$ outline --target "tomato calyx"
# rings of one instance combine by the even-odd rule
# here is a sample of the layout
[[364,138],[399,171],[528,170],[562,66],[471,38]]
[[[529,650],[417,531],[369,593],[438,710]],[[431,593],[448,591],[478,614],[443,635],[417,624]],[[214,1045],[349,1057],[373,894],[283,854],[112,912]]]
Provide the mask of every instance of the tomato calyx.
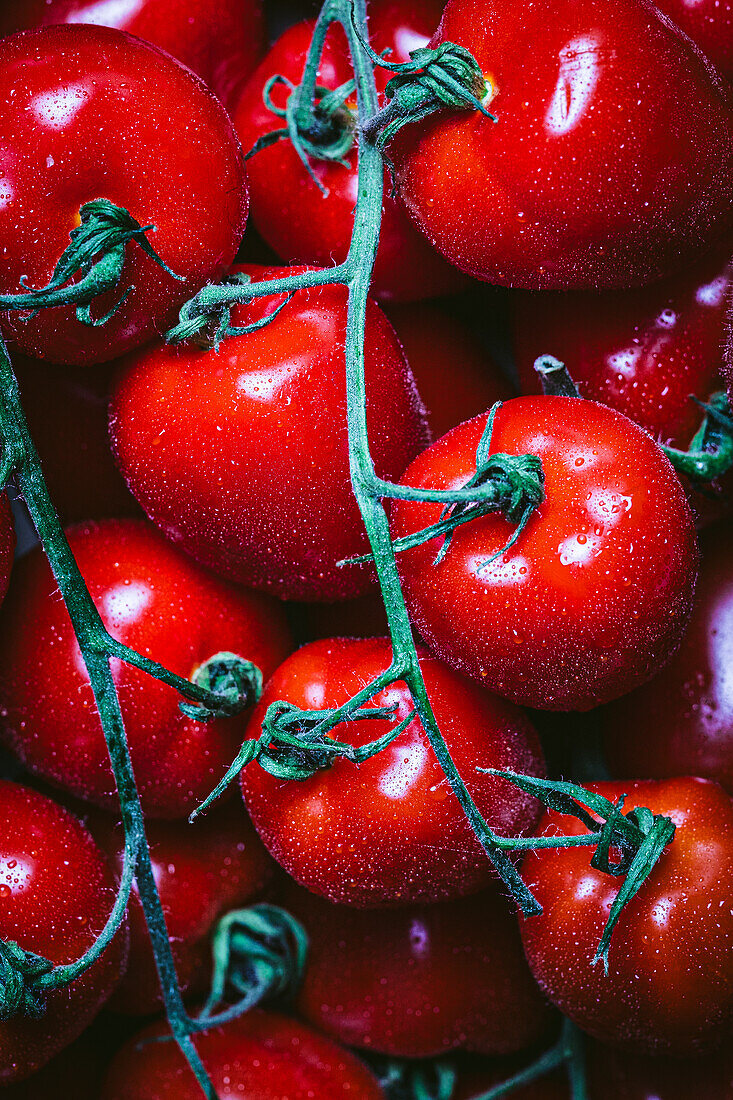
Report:
[[194,1020],[194,1030],[201,1031],[223,1024],[266,1000],[286,1000],[292,998],[300,986],[305,970],[309,943],[307,934],[301,923],[286,910],[268,903],[260,903],[244,909],[230,911],[218,923],[212,941],[213,967],[211,988],[203,1009]]
[[390,1100],[450,1100],[454,1093],[457,1077],[456,1068],[446,1059],[434,1059],[426,1061],[410,1061],[374,1054],[360,1055],[375,1075],[381,1088]]
[[252,283],[251,276],[244,272],[234,272],[226,277],[218,284],[211,284],[185,303],[179,313],[179,323],[167,332],[165,338],[167,343],[178,344],[190,341],[203,349],[213,349],[217,351],[224,340],[254,332],[267,326],[292,299],[295,290],[288,292],[283,301],[256,322],[243,326],[232,326],[231,321],[231,309],[239,302],[226,294],[227,288],[244,287]]
[[128,211],[103,197],[83,204],[79,210],[80,223],[70,233],[69,244],[56,264],[52,277],[46,286],[35,290],[28,288],[25,275],[20,282],[26,293],[0,296],[0,310],[29,311],[29,319],[45,308],[76,305],[76,318],[83,324],[94,327],[104,325],[120,308],[134,287],[128,287],[105,315],[93,318],[90,305],[98,296],[116,289],[121,279],[128,243],[134,240],[152,260],[174,279],[183,282],[183,277],[172,271],[155,251],[145,235],[155,229],[155,225],[142,226]]
[[259,701],[263,686],[263,674],[257,666],[237,655],[229,652],[219,652],[208,659],[196,669],[192,678],[194,684],[219,697],[221,701],[216,706],[180,701],[179,709],[187,716],[203,722],[234,716]]
[[693,438],[687,451],[663,445],[662,449],[678,472],[686,476],[695,483],[715,481],[729,471],[733,465],[733,419],[726,392],[715,392],[706,404],[696,398],[691,397],[703,410],[704,416],[700,427]]
[[18,1016],[24,1016],[36,1019],[42,1016],[44,1009],[42,990],[38,981],[53,970],[53,964],[48,960],[32,952],[24,950],[15,941],[0,941],[0,1021],[6,1021]]
[[596,848],[589,864],[596,869],[624,880],[614,900],[592,964],[602,963],[608,973],[608,952],[613,931],[625,907],[634,897],[652,872],[660,857],[675,836],[675,826],[671,819],[663,815],[654,815],[647,807],[636,807],[627,814],[623,814],[624,794],[615,804],[603,796],[571,782],[541,779],[500,770],[478,768],[482,772],[506,779],[523,791],[536,797],[552,810],[577,819],[589,830],[589,834],[528,838],[521,844],[524,849],[553,847],[592,846]]

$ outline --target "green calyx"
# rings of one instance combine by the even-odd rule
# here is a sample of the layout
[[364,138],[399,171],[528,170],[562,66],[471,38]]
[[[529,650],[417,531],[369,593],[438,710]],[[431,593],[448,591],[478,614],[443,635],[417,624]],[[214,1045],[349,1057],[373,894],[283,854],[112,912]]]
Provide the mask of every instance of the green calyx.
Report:
[[99,296],[116,289],[121,279],[128,242],[135,241],[147,255],[174,279],[182,281],[183,277],[175,274],[152,248],[145,234],[155,229],[153,225],[142,226],[128,211],[101,197],[80,207],[80,224],[70,232],[70,242],[56,265],[52,278],[46,286],[36,290],[28,289],[25,276],[20,282],[26,292],[14,295],[0,295],[0,311],[29,311],[29,319],[45,308],[75,305],[77,320],[88,326],[104,325],[117,311],[134,287],[128,287],[108,312],[97,318],[92,317],[91,304]]
[[[349,166],[346,158],[354,146],[356,125],[355,115],[346,102],[355,94],[355,82],[351,79],[332,91],[319,85],[315,87],[312,102],[306,102],[300,88],[278,73],[267,81],[263,93],[263,100],[270,113],[285,121],[285,126],[263,135],[246,155],[245,160],[281,140],[288,140],[298,155],[308,174],[324,195],[328,193],[314,172],[311,160],[323,160],[338,163],[345,167]],[[280,84],[289,90],[285,109],[276,106],[272,98],[272,90]]]
[[304,928],[291,914],[278,906],[262,903],[244,909],[229,912],[217,925],[213,939],[213,972],[211,989],[205,1005],[196,1022],[196,1030],[205,1030],[243,1013],[266,1000],[280,1000],[292,998],[301,984],[307,960],[308,938]]
[[683,451],[669,446],[661,446],[677,472],[686,476],[696,483],[706,483],[714,481],[728,472],[733,466],[733,418],[727,396],[724,392],[715,392],[707,404],[693,398],[704,412],[704,418],[687,451]]
[[262,694],[263,678],[261,670],[251,662],[229,652],[221,652],[214,655],[197,668],[192,680],[195,685],[218,696],[220,700],[215,706],[207,706],[193,702],[181,701],[178,708],[187,716],[204,722],[219,718],[232,717],[258,702]]
[[361,127],[365,140],[375,144],[382,152],[404,126],[421,121],[441,110],[476,110],[493,121],[497,119],[486,108],[493,92],[473,55],[462,46],[447,41],[434,49],[420,48],[410,53],[410,61],[402,64],[390,64],[374,52],[366,43],[361,43],[375,64],[396,74],[385,87],[386,105]]
[[436,1059],[424,1062],[403,1060],[380,1055],[362,1055],[376,1077],[388,1100],[450,1100],[454,1093],[457,1075],[455,1067],[446,1059]]
[[295,291],[286,294],[282,303],[257,321],[245,326],[232,326],[231,321],[231,311],[237,303],[222,298],[220,288],[243,286],[250,284],[252,276],[243,272],[235,272],[224,278],[221,283],[205,287],[183,305],[180,311],[178,324],[167,332],[165,338],[167,343],[178,344],[191,341],[203,350],[214,349],[217,353],[222,342],[232,337],[242,336],[259,330],[267,326],[291,300]]
[[20,1016],[38,1019],[43,1015],[44,1007],[43,992],[38,980],[53,971],[53,964],[48,960],[22,948],[16,942],[0,940],[0,1021],[7,1021]]

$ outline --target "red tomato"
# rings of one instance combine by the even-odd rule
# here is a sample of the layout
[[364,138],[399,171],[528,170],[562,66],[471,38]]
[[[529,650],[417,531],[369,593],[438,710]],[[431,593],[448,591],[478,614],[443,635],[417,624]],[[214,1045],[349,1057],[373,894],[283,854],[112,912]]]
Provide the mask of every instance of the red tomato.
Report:
[[573,0],[550,0],[519,5],[512,0],[451,0],[431,45],[451,40],[471,50],[491,85],[496,123],[474,111],[442,113],[426,123],[406,128],[392,150],[397,165],[401,198],[428,240],[461,270],[493,283],[537,289],[634,286],[680,270],[730,226],[732,120],[726,91],[696,50],[645,0]]
[[[348,154],[348,168],[334,161],[313,159],[312,168],[327,195],[312,181],[290,141],[280,141],[252,157],[247,164],[254,224],[267,243],[286,261],[326,266],[345,260],[353,228],[353,211],[357,194],[356,148]],[[386,177],[382,229],[371,291],[383,299],[411,300],[459,290],[466,280],[438,254],[415,229],[399,203],[390,197],[391,179]],[[263,87],[272,76],[279,73],[297,85],[301,79],[314,24],[309,21],[292,26],[280,37],[250,80],[232,117],[244,151],[251,149],[260,137],[284,125],[263,103]],[[373,40],[376,49],[392,47],[392,61],[406,60],[405,45],[412,49],[426,44],[439,18],[438,12],[420,14],[404,0],[392,0],[395,11],[386,19],[377,17],[381,32]],[[320,87],[335,88],[353,76],[342,30],[332,28],[317,79]],[[272,90],[272,99],[278,107],[285,108],[289,91],[280,84]],[[415,17],[405,24],[398,14],[402,7]]]
[[[545,474],[545,498],[512,548],[482,568],[505,545],[514,528],[499,514],[486,515],[458,528],[442,562],[434,564],[442,537],[398,555],[405,596],[417,630],[441,659],[478,679],[491,690],[526,705],[549,710],[584,710],[616,697],[654,675],[679,645],[691,608],[698,554],[691,513],[683,490],[669,462],[645,432],[623,416],[595,402],[559,397],[526,397],[506,402],[496,414],[490,452],[539,455]],[[484,415],[457,427],[421,455],[404,474],[404,484],[443,490],[462,488],[475,473],[477,448],[488,419]],[[442,505],[394,502],[392,532],[397,538],[437,522]]]
[[331,904],[294,886],[285,891],[281,904],[302,921],[309,937],[308,967],[295,1004],[300,1016],[341,1043],[399,1057],[433,1057],[457,1048],[490,1055],[517,1051],[542,1038],[553,1018],[526,966],[515,914],[496,886],[472,898],[433,905],[412,906],[378,913]]
[[[279,607],[261,596],[235,589],[203,571],[142,520],[107,521],[77,526],[68,532],[71,548],[103,620],[114,637],[188,679],[202,662],[220,651],[232,651],[256,663],[267,677],[288,652],[289,640]],[[4,739],[32,771],[82,798],[114,810],[118,798],[90,686],[70,623],[44,555],[37,549],[18,563],[12,592],[4,608],[0,628],[0,698],[3,707]],[[120,697],[138,787],[146,814],[171,818],[185,815],[212,790],[235,755],[241,742],[241,717],[204,723],[185,717],[178,708],[179,696],[173,689],[128,666],[113,661],[113,673]]]
[[[644,1053],[692,1056],[721,1043],[730,1030],[733,1008],[733,913],[730,902],[733,885],[733,802],[721,787],[707,780],[683,778],[657,782],[601,783],[592,788],[613,801],[626,792],[625,813],[637,805],[671,817],[678,830],[637,895],[625,908],[611,937],[608,974],[591,962],[622,880],[592,868],[587,848],[544,849],[531,853],[523,863],[523,877],[545,911],[519,923],[531,971],[548,997],[581,1028],[602,1041]],[[548,811],[540,826],[539,835],[581,835],[589,831],[579,820]]]
[[431,302],[391,306],[387,311],[405,351],[426,409],[432,437],[438,438],[460,423],[491,408],[495,402],[512,396],[511,388],[499,368],[473,331],[450,311]]
[[0,493],[0,603],[7,593],[13,561],[16,542],[12,512],[6,493]]
[[[163,908],[181,990],[188,996],[206,994],[211,966],[210,932],[219,917],[251,900],[266,884],[274,867],[239,802],[232,802],[196,823],[149,821],[147,827],[153,870]],[[115,1011],[135,1015],[153,1014],[161,1008],[160,986],[142,908],[135,889],[128,909],[131,935],[129,963],[125,977],[111,999],[109,1007]],[[124,839],[122,828],[100,814],[94,814],[88,822],[95,838],[109,855],[118,871],[122,870]]]
[[[264,329],[227,340],[219,351],[163,346],[136,355],[121,372],[111,403],[111,436],[117,459],[132,491],[151,519],[196,559],[230,578],[288,599],[335,600],[359,594],[374,584],[373,570],[361,566],[337,567],[338,561],[369,549],[351,486],[349,470],[344,353],[347,291],[340,285],[300,291]],[[366,372],[372,453],[379,475],[397,478],[425,440],[424,418],[412,377],[393,331],[378,306],[370,304],[367,315]],[[282,302],[282,296],[259,300],[231,312],[234,325],[255,322]],[[274,279],[301,269],[259,268],[246,267],[255,279]]]
[[686,449],[701,423],[702,412],[689,395],[705,401],[721,386],[722,347],[726,293],[733,284],[730,256],[733,244],[682,274],[642,290],[599,293],[532,294],[518,293],[513,296],[515,349],[522,390],[526,393],[541,393],[541,385],[533,367],[536,357],[550,352],[565,362],[582,396],[605,403],[635,420],[662,442]]
[[3,1100],[62,1100],[99,1100],[99,1092],[111,1055],[120,1046],[118,1020],[101,1014],[81,1036],[52,1059],[30,1077],[3,1088]]
[[729,80],[733,79],[733,6],[729,0],[666,0],[655,0],[656,6],[673,20],[695,43],[716,66],[721,74]]
[[[241,772],[242,789],[251,818],[272,855],[296,881],[334,902],[365,907],[433,901],[473,893],[492,879],[492,869],[436,759],[417,719],[387,748],[358,767],[342,758],[306,781],[281,782],[253,763]],[[477,805],[491,827],[505,836],[526,832],[537,821],[537,803],[502,780],[476,772],[479,765],[543,775],[544,763],[536,734],[522,711],[492,696],[421,651],[420,661],[434,713],[455,763]],[[339,706],[390,665],[390,642],[379,639],[318,641],[300,648],[272,676],[248,727],[248,738],[259,737],[268,705],[282,699],[302,708]],[[381,736],[411,713],[412,707],[406,685],[400,682],[375,695],[372,706],[396,706],[395,718],[343,723],[333,731],[333,737],[361,746]]]
[[[196,1045],[221,1100],[308,1100],[383,1100],[383,1093],[369,1071],[350,1053],[296,1021],[273,1013],[255,1010],[222,1027],[205,1032],[196,1038]],[[201,1090],[173,1042],[139,1042],[166,1033],[161,1025],[153,1025],[126,1044],[114,1060],[100,1097],[104,1100],[200,1100]]]
[[733,566],[729,540],[733,534],[731,523],[709,530],[702,545],[703,555],[691,622],[678,653],[653,680],[593,715],[603,731],[605,756],[613,775],[658,778],[691,774],[717,780],[733,794]]
[[185,281],[177,281],[133,242],[127,246],[125,268],[118,288],[92,305],[92,316],[101,317],[130,288],[129,297],[107,323],[93,329],[77,320],[72,306],[44,310],[32,319],[16,313],[2,314],[2,332],[26,353],[53,361],[81,364],[109,360],[142,343],[175,321],[178,307],[209,280],[218,278],[233,260],[244,229],[248,203],[241,151],[224,108],[189,71],[151,46],[113,29],[67,25],[20,33],[0,42],[0,144],[6,150],[0,199],[0,244],[4,258],[0,292],[19,293],[22,275],[32,289],[45,286],[66,246],[82,203],[103,197],[129,211],[142,225],[155,225],[150,242],[161,257]]
[[[62,807],[36,792],[7,781],[0,781],[0,900],[0,937],[59,965],[74,962],[89,949],[103,929],[116,897],[110,868],[85,827]],[[119,980],[126,958],[127,938],[126,929],[118,935],[99,960],[70,985],[47,994],[44,1013],[38,1020],[22,1014],[0,1023],[0,1083],[6,1085],[29,1076],[82,1033],[101,1008]]]
[[101,364],[93,372],[85,368],[61,367],[16,355],[12,360],[21,391],[22,403],[32,437],[41,458],[43,473],[52,501],[64,522],[141,514],[139,507],[127,488],[111,453],[108,429],[108,397],[112,369]]
[[226,105],[232,102],[259,60],[264,41],[264,21],[260,0],[187,0],[184,6],[179,0],[97,0],[23,0],[18,5],[14,0],[4,11],[0,9],[0,37],[19,30],[62,23],[76,24],[85,23],[117,28],[150,42],[173,56],[200,76]]

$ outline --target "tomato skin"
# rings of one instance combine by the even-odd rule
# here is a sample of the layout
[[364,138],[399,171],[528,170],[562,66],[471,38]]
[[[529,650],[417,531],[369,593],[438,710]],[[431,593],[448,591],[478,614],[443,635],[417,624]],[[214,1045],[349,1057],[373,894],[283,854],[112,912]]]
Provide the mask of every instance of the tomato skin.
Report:
[[655,678],[625,697],[594,713],[602,733],[605,757],[613,776],[661,778],[670,776],[695,775],[716,780],[733,794],[733,644],[733,566],[730,555],[731,522],[708,530],[701,545],[702,561],[691,621],[678,652]]
[[[493,870],[452,792],[417,720],[389,747],[357,767],[342,758],[306,781],[281,782],[255,764],[241,771],[242,792],[255,827],[274,858],[302,885],[336,903],[367,907],[437,901],[475,892],[493,879]],[[537,736],[523,712],[479,689],[420,649],[420,662],[431,703],[452,757],[478,807],[492,828],[505,836],[526,832],[537,821],[537,803],[505,782],[476,772],[477,765],[544,774],[544,762]],[[266,708],[272,701],[285,700],[301,707],[334,707],[342,704],[390,665],[391,649],[388,639],[327,639],[305,645],[283,663],[271,678],[248,726],[247,737],[259,737]],[[405,684],[397,683],[375,696],[374,705],[398,705],[394,718],[345,723],[336,728],[332,736],[359,745],[374,741],[413,710]]]
[[[239,802],[234,800],[191,825],[186,822],[148,821],[146,830],[155,880],[162,903],[180,987],[186,997],[205,995],[210,978],[211,962],[210,934],[218,918],[227,911],[249,903],[270,879],[274,866]],[[126,974],[108,1004],[111,1010],[129,1015],[149,1015],[161,1010],[162,999],[147,927],[136,886],[127,912],[130,928],[130,952]],[[98,812],[89,818],[89,826],[97,842],[109,856],[118,874],[122,872],[124,843],[122,826]]]
[[450,0],[431,46],[450,40],[470,49],[497,92],[490,105],[498,123],[469,110],[442,115],[404,130],[392,148],[403,202],[428,240],[459,269],[491,283],[535,289],[601,288],[640,285],[680,269],[731,226],[729,169],[733,132],[728,92],[702,56],[645,0],[619,0],[611,10],[603,0],[547,0],[518,6],[510,0]]
[[396,1057],[415,1058],[433,1057],[458,1049],[487,1054],[516,1052],[544,1037],[553,1018],[529,972],[522,951],[515,911],[496,885],[469,899],[389,910],[379,913],[334,905],[291,884],[277,901],[303,922],[309,937],[308,967],[296,1000],[298,1015],[339,1042]]
[[64,367],[15,355],[13,365],[19,383],[23,408],[34,443],[39,453],[44,477],[53,503],[64,523],[86,520],[140,515],[139,507],[127,488],[111,453],[108,429],[108,398],[113,369],[101,364],[95,369]]
[[[372,1075],[353,1055],[299,1022],[271,1012],[252,1010],[231,1023],[196,1037],[195,1044],[212,1079],[220,1100],[311,1100],[344,1100],[348,1097],[364,1100],[383,1100],[383,1094]],[[113,1060],[100,1100],[197,1100],[202,1092],[173,1042],[139,1042],[147,1037],[165,1034],[164,1026],[154,1024],[128,1042]]]
[[[417,631],[439,657],[508,699],[542,710],[585,710],[619,696],[652,676],[678,647],[691,611],[698,552],[691,513],[683,490],[670,464],[646,433],[623,416],[595,402],[559,397],[524,397],[503,403],[494,420],[491,453],[534,454],[541,458],[545,475],[545,498],[512,548],[479,572],[476,567],[504,547],[514,529],[502,515],[488,515],[459,527],[442,562],[433,564],[441,543],[437,539],[397,555],[406,600]],[[403,484],[446,490],[463,487],[475,472],[476,450],[488,419],[483,415],[455,428],[421,455],[404,474]],[[391,528],[395,539],[437,522],[442,505],[394,501]]]
[[[357,194],[357,159],[355,147],[347,156],[348,166],[323,160],[312,160],[312,169],[328,194],[324,194],[308,175],[294,147],[287,141],[282,141],[259,152],[247,162],[253,221],[264,239],[284,261],[324,266],[345,261],[353,228],[353,212]],[[382,227],[371,290],[379,299],[400,301],[424,298],[460,290],[467,281],[433,249],[413,225],[399,202],[390,197],[391,179],[386,172]],[[263,87],[274,74],[281,74],[297,85],[301,79],[314,24],[309,20],[286,29],[247,84],[232,117],[244,151],[250,150],[259,138],[283,125],[283,121],[268,110],[263,101]],[[408,8],[414,16],[407,26],[391,25],[377,15],[376,49],[391,47],[394,61],[406,61],[400,42],[425,45],[439,20],[424,13],[420,19],[413,5]],[[319,86],[335,88],[353,75],[343,32],[335,26],[329,33],[318,79]],[[278,86],[272,92],[273,103],[284,108],[289,93]],[[424,33],[414,30],[417,22]],[[407,7],[397,0],[396,8]],[[370,27],[376,18],[371,12]]]
[[[128,210],[141,224],[157,226],[149,240],[160,256],[184,281],[175,281],[136,245],[128,244],[123,276],[117,289],[93,303],[93,316],[102,316],[130,285],[135,288],[109,322],[93,329],[77,320],[72,306],[44,310],[31,320],[8,312],[1,317],[3,335],[28,355],[63,363],[86,364],[109,360],[148,340],[176,321],[178,307],[209,280],[218,278],[232,262],[244,230],[248,201],[241,151],[224,108],[193,74],[148,44],[114,29],[66,24],[16,34],[0,42],[0,144],[9,151],[3,163],[4,201],[0,214],[0,244],[4,258],[0,292],[17,294],[22,275],[33,288],[45,286],[67,244],[81,204],[102,197]],[[175,134],[175,141],[161,141],[161,134]]]
[[[188,678],[202,662],[220,651],[232,651],[255,662],[267,677],[289,650],[289,636],[278,607],[263,597],[232,588],[199,568],[144,521],[110,520],[76,526],[67,532],[72,550],[105,624],[116,638]],[[13,589],[0,620],[0,699],[5,709],[3,739],[32,771],[79,797],[112,810],[119,804],[91,690],[69,619],[44,556],[36,549],[17,564]],[[212,790],[238,750],[243,726],[242,717],[203,723],[185,717],[178,708],[179,695],[171,688],[116,660],[111,667],[119,693],[141,801],[147,815],[166,818],[183,817]]]
[[260,0],[191,0],[184,6],[177,0],[137,0],[132,4],[101,3],[97,0],[24,0],[16,6],[14,2],[0,12],[0,37],[16,31],[63,23],[75,24],[88,23],[115,28],[143,39],[170,54],[197,74],[215,93],[225,105],[230,104],[259,59],[264,41],[264,20]]
[[[675,837],[634,899],[625,908],[611,938],[608,976],[591,962],[622,880],[592,869],[588,850],[573,848],[534,851],[523,863],[522,875],[545,912],[519,922],[529,965],[542,990],[561,1011],[595,1038],[638,1053],[693,1056],[719,1045],[730,1028],[733,1011],[733,913],[729,904],[733,882],[733,801],[719,785],[703,779],[680,778],[661,781],[607,782],[591,787],[613,801],[626,793],[625,813],[637,805],[671,817],[677,827]],[[578,820],[548,811],[539,827],[538,835],[582,835],[589,830]]]
[[700,0],[692,4],[687,0],[654,0],[659,10],[671,18],[696,44],[728,81],[733,80],[733,6],[729,0]]
[[691,393],[706,402],[714,391],[721,388],[722,344],[726,295],[733,284],[733,269],[730,259],[733,242],[677,276],[643,289],[600,293],[533,294],[518,292],[512,296],[516,359],[523,393],[541,393],[541,385],[533,366],[537,357],[549,352],[565,362],[582,396],[605,403],[638,423],[661,442],[686,449],[701,423],[702,412],[690,397]]
[[4,598],[7,592],[13,563],[16,540],[12,512],[7,494],[3,492],[0,496],[0,603]]
[[[0,859],[0,937],[61,965],[80,958],[101,932],[112,909],[116,892],[109,866],[86,828],[65,809],[34,791],[3,779],[0,783],[0,833],[2,848]],[[48,993],[44,1015],[37,1021],[21,1015],[0,1023],[0,1084],[7,1085],[29,1076],[75,1039],[95,1017],[120,979],[127,955],[127,930],[124,926],[100,959],[70,986]]]
[[[349,470],[344,351],[347,291],[340,285],[301,290],[264,329],[225,341],[219,352],[161,346],[136,355],[122,368],[111,401],[111,438],[116,457],[131,490],[153,522],[197,560],[232,579],[287,599],[331,601],[355,596],[374,586],[374,570],[363,566],[337,567],[337,561],[369,551],[369,546],[351,486]],[[371,452],[379,475],[397,478],[427,439],[423,411],[397,338],[380,309],[372,302],[367,309],[366,373]],[[283,298],[272,297],[232,311],[233,325],[249,323],[274,309]],[[244,267],[256,279],[278,278],[303,269]],[[198,428],[192,444],[191,424]]]

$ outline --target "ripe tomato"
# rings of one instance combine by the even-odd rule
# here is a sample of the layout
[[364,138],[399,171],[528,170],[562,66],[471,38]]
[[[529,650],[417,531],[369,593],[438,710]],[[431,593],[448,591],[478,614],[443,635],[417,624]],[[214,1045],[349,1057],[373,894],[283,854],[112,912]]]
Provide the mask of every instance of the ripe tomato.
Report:
[[[720,1044],[729,1032],[733,1013],[733,913],[730,902],[733,885],[733,802],[721,787],[707,780],[683,778],[654,782],[600,783],[593,788],[613,801],[626,792],[625,813],[637,805],[672,818],[678,830],[637,895],[626,906],[611,937],[608,973],[591,963],[622,880],[591,868],[588,851],[581,848],[545,849],[530,853],[523,863],[523,877],[545,911],[519,923],[529,966],[544,992],[574,1023],[600,1040],[643,1053],[691,1056]],[[581,835],[589,831],[579,820],[548,811],[540,826],[539,835]]]
[[[338,561],[369,549],[350,483],[344,357],[347,292],[341,285],[301,290],[264,329],[225,341],[219,351],[161,346],[134,356],[121,371],[111,402],[111,435],[116,457],[132,491],[151,519],[197,560],[231,578],[288,599],[334,600],[356,595],[374,585],[373,570],[359,566],[337,567]],[[379,475],[397,478],[426,439],[422,409],[399,343],[379,307],[369,304],[366,334],[366,374],[372,453]],[[263,298],[231,312],[234,325],[249,324],[273,311],[284,298]],[[259,268],[245,268],[256,279],[274,279],[301,269]]]
[[[0,937],[59,965],[74,962],[93,944],[103,928],[114,904],[115,890],[110,868],[84,825],[51,800],[27,788],[2,780],[0,786]],[[100,1010],[121,977],[127,950],[127,929],[120,932],[99,960],[70,985],[47,994],[44,1013],[37,1019],[21,1014],[0,1023],[0,1083],[6,1085],[29,1076],[77,1037]]]
[[[235,652],[259,665],[266,678],[289,651],[289,637],[279,608],[262,596],[234,589],[202,570],[142,520],[111,520],[77,526],[68,532],[71,548],[105,625],[116,638],[188,679],[207,658],[221,651]],[[119,802],[90,686],[70,622],[45,558],[39,548],[18,563],[13,587],[0,620],[0,685],[5,741],[33,772],[91,802],[114,810]],[[241,717],[202,723],[186,717],[179,711],[177,691],[116,660],[113,667],[142,804],[147,815],[173,818],[185,815],[212,790],[236,753],[241,741]]]
[[516,915],[496,885],[471,898],[432,905],[411,906],[379,913],[334,905],[292,885],[278,902],[302,921],[309,937],[308,967],[296,1002],[298,1015],[343,1044],[399,1057],[434,1057],[456,1048],[489,1055],[517,1051],[543,1038],[553,1017],[528,970],[521,946]]
[[582,396],[607,404],[639,423],[662,442],[686,449],[700,425],[702,414],[690,394],[705,402],[720,385],[726,295],[733,284],[733,270],[730,260],[733,243],[676,277],[640,290],[599,293],[532,294],[517,292],[512,298],[514,317],[514,342],[522,390],[526,393],[541,393],[541,384],[532,366],[538,356],[550,352],[565,362]]
[[108,429],[108,397],[111,380],[111,368],[102,364],[95,369],[63,367],[15,355],[13,362],[31,435],[41,458],[43,474],[53,503],[64,522],[141,514],[139,507],[127,488],[111,453]]
[[[185,996],[203,995],[207,990],[211,965],[210,933],[218,918],[227,911],[249,902],[266,884],[274,866],[240,804],[233,801],[197,823],[149,821],[147,827],[153,870],[165,915],[180,987]],[[134,889],[128,912],[131,937],[127,972],[108,1005],[113,1011],[134,1015],[152,1014],[161,1008],[160,986],[144,915]],[[121,873],[123,860],[124,838],[122,828],[101,814],[93,814],[88,823],[94,837],[111,858],[114,866]]]
[[[304,781],[282,783],[255,764],[241,771],[242,789],[252,820],[272,855],[296,881],[334,902],[367,907],[451,898],[474,892],[492,880],[492,869],[440,767],[417,719],[388,747],[357,767],[341,757],[329,768]],[[537,821],[537,803],[503,780],[477,773],[478,765],[541,774],[545,768],[537,736],[524,714],[453,672],[422,650],[420,662],[434,712],[455,763],[477,805],[491,827],[505,836],[526,832]],[[299,649],[272,676],[248,726],[248,738],[259,737],[266,708],[279,699],[303,708],[338,707],[390,665],[391,647],[386,639],[316,641]],[[399,682],[376,695],[371,705],[397,707],[394,718],[344,723],[334,729],[333,736],[359,746],[373,741],[410,714],[412,707],[407,687]]]
[[124,272],[118,288],[93,303],[92,315],[101,318],[129,288],[128,297],[107,324],[92,328],[77,321],[73,307],[45,309],[32,319],[17,313],[2,313],[2,332],[26,353],[56,362],[83,364],[109,360],[144,342],[175,321],[177,308],[208,280],[219,278],[234,258],[247,218],[247,194],[241,152],[224,108],[191,73],[153,47],[120,32],[101,27],[65,25],[20,33],[0,41],[0,144],[6,151],[0,195],[0,245],[4,259],[0,292],[17,294],[23,275],[32,289],[45,286],[67,244],[82,204],[103,197],[124,208],[143,225],[156,226],[149,240],[160,256],[185,281],[176,281],[136,244],[128,244]]
[[99,1100],[99,1093],[110,1059],[120,1044],[118,1020],[102,1013],[82,1035],[29,1077],[3,1089],[3,1100],[48,1100],[52,1097],[56,1100]]
[[733,79],[733,6],[729,0],[655,0],[657,7],[674,21],[695,43],[718,69],[721,74],[729,80]]
[[603,0],[556,0],[519,6],[511,0],[497,0],[488,8],[483,0],[450,0],[431,46],[450,40],[470,49],[491,85],[496,123],[474,111],[442,113],[419,125],[407,127],[393,147],[402,199],[427,239],[462,270],[493,283],[536,289],[632,286],[678,271],[730,226],[732,119],[726,91],[696,50],[645,0],[620,0],[611,7]]
[[[698,554],[691,513],[682,488],[669,462],[645,432],[622,415],[594,402],[562,397],[526,397],[504,403],[496,414],[490,452],[539,455],[545,474],[545,498],[512,548],[493,560],[514,530],[507,520],[495,512],[458,527],[443,561],[433,564],[443,539],[436,539],[398,555],[405,596],[417,630],[441,659],[480,680],[487,688],[523,704],[547,710],[584,710],[616,697],[654,675],[679,645],[691,608]],[[443,490],[462,488],[476,472],[476,451],[488,419],[484,415],[459,426],[428,449],[405,472],[403,484]],[[392,535],[400,538],[438,521],[442,505],[398,501],[393,506]]]
[[116,0],[23,0],[20,4],[14,1],[0,9],[0,37],[16,31],[55,24],[92,24],[116,28],[143,39],[164,50],[199,75],[226,105],[231,104],[259,60],[264,41],[264,20],[260,0],[187,0],[185,5],[178,0]]
[[653,680],[594,714],[603,733],[605,756],[613,776],[662,778],[667,776],[694,775],[715,779],[733,793],[733,570],[728,539],[733,535],[733,526],[729,523],[708,531],[702,544],[703,556],[691,622],[676,656]]
[[432,437],[438,438],[460,423],[491,408],[495,402],[512,396],[511,388],[489,353],[482,345],[476,334],[448,309],[431,302],[393,305],[386,310],[402,344],[425,406]]
[[[353,212],[357,194],[356,148],[347,155],[348,167],[334,161],[312,159],[312,168],[326,195],[310,177],[290,141],[280,141],[254,155],[247,164],[254,223],[264,239],[284,261],[313,263],[322,266],[345,260],[353,228]],[[390,197],[391,181],[387,176],[381,234],[371,291],[382,299],[411,300],[459,290],[466,281],[456,270],[444,261],[416,230],[398,202]],[[314,23],[305,21],[287,29],[252,76],[234,112],[235,128],[246,152],[263,136],[284,124],[263,102],[263,88],[272,76],[279,73],[296,85],[300,82]],[[392,47],[392,61],[406,61],[405,47],[412,49],[425,44],[438,22],[439,12],[419,14],[408,0],[392,0],[390,7],[396,9],[391,18],[378,20],[381,31],[374,40],[376,49]],[[329,33],[318,77],[318,86],[333,89],[353,76],[342,30],[335,26]],[[277,107],[285,108],[289,91],[281,84],[272,90],[271,97]],[[401,8],[415,16],[406,23],[397,16]]]
[[[315,1100],[343,1100],[347,1097],[360,1100],[383,1100],[383,1094],[370,1072],[353,1055],[299,1022],[273,1013],[254,1010],[224,1026],[198,1035],[195,1042],[220,1100]],[[100,1098],[105,1100],[199,1100],[201,1090],[174,1043],[139,1041],[165,1034],[164,1027],[154,1024],[125,1045],[113,1061]]]

